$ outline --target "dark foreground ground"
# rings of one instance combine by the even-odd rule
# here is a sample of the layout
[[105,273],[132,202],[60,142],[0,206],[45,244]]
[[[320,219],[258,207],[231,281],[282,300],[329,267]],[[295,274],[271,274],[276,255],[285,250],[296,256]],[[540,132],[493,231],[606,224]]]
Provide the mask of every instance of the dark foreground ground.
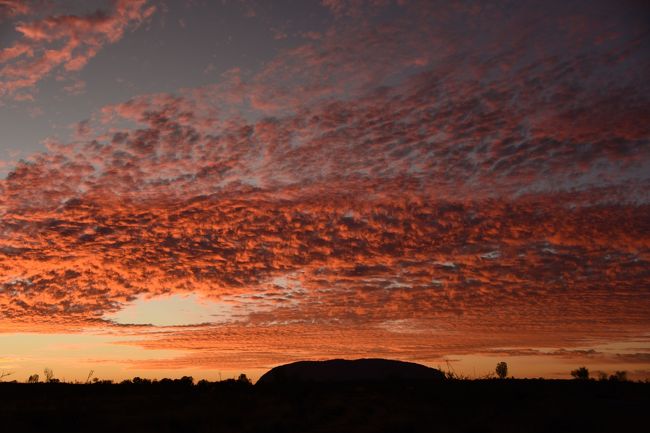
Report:
[[165,432],[484,432],[621,432],[650,431],[650,384],[619,382],[525,380],[478,380],[409,384],[402,383],[294,385],[259,387],[237,382],[203,383],[198,386],[184,383],[130,384],[111,385],[35,384],[0,383],[0,431],[5,432]]

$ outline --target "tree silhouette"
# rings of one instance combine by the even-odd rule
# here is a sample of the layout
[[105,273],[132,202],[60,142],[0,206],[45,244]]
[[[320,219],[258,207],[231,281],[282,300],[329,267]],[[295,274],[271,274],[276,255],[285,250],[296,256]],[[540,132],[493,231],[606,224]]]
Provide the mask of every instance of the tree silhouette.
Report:
[[149,379],[144,378],[144,379],[137,376],[132,379],[132,383],[134,384],[141,385],[151,385],[152,383],[153,382]]
[[32,374],[34,375],[30,375],[27,382],[30,383],[38,383],[39,381],[39,375],[37,374]]
[[584,366],[572,371],[571,372],[571,376],[576,379],[581,380],[588,380],[589,378],[589,370],[585,367]]
[[496,367],[495,371],[498,377],[502,379],[503,379],[507,376],[508,372],[508,367],[506,362],[499,362]]
[[237,380],[239,383],[252,384],[251,380],[245,375],[247,374],[240,374]]
[[628,380],[627,377],[627,371],[616,371],[614,374],[610,375],[609,380],[614,381],[618,381],[623,382]]
[[48,382],[48,383],[53,381],[54,375],[53,370],[49,368],[45,368],[44,371],[45,381]]
[[180,379],[176,379],[174,382],[179,385],[188,387],[192,387],[194,384],[194,380],[192,376],[184,376]]

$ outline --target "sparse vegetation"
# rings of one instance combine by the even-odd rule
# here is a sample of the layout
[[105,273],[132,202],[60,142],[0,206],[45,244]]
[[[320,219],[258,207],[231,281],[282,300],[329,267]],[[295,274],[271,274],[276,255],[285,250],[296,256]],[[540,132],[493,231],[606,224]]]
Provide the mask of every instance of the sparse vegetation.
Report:
[[52,382],[54,379],[54,374],[53,370],[49,368],[45,368],[44,371],[44,372],[45,381],[48,383]]
[[[39,374],[32,374],[26,381],[32,385],[0,383],[0,418],[6,421],[7,431],[44,431],[48,429],[64,431],[129,432],[221,431],[232,432],[273,431],[277,432],[356,431],[364,432],[391,431],[430,432],[433,426],[441,431],[480,431],[486,424],[494,431],[527,431],[528,422],[543,407],[553,407],[542,415],[547,424],[568,426],[566,431],[631,431],[650,403],[649,382],[629,382],[626,371],[597,372],[599,381],[589,380],[589,369],[580,367],[570,373],[576,380],[514,379],[495,382],[494,377],[505,378],[509,374],[506,362],[499,362],[492,373],[474,380],[453,370],[451,362],[447,361],[446,380],[406,382],[393,378],[382,382],[316,383],[282,381],[274,385],[254,386],[245,373],[223,381],[194,380],[191,376],[160,380],[137,377],[117,383],[97,378],[91,369],[85,380],[70,383],[58,382],[50,368],[44,370],[44,383],[39,383]],[[596,410],[602,417],[585,419],[576,417],[576,411]],[[100,424],[96,423],[96,413],[113,413]],[[500,408],[504,405],[517,409],[504,416]],[[38,419],[47,420],[47,424],[31,423]],[[467,410],[479,415],[464,417]],[[220,416],[214,417],[214,408],[219,408]]]
[[628,380],[626,371],[616,371],[614,374],[610,375],[609,380],[611,381],[615,381],[624,382]]
[[508,371],[508,366],[506,362],[499,362],[496,366],[495,371],[497,375],[500,379],[503,379],[507,377]]
[[240,375],[237,380],[238,382],[246,384],[252,384],[252,381],[245,375],[247,374],[240,374]]
[[[531,431],[530,419],[538,419],[540,431],[554,431],[560,425],[563,431],[580,432],[638,431],[633,428],[643,423],[646,407],[650,406],[649,383],[622,381],[622,374],[613,374],[618,382],[528,379],[494,380],[443,380],[428,383],[391,381],[380,383],[286,383],[276,386],[253,386],[245,375],[218,382],[202,380],[195,384],[192,377],[156,380],[136,378],[117,384],[100,380],[75,384],[62,382],[56,386],[45,384],[0,383],[0,417],[3,421],[3,431],[129,432],[248,432],[271,431],[279,433],[297,432],[352,431],[364,433],[403,431],[412,433],[438,431],[452,432],[491,431],[498,432]],[[599,417],[583,417],[586,410],[598,413]],[[99,421],[98,414],[110,414]],[[450,371],[453,378],[460,376]]]
[[589,378],[589,370],[585,367],[584,366],[572,371],[571,370],[571,375],[574,379],[581,380],[588,380]]
[[454,369],[450,362],[447,359],[446,364],[446,370],[444,371],[444,375],[447,380],[470,380],[470,377],[465,375],[461,373],[457,373]]

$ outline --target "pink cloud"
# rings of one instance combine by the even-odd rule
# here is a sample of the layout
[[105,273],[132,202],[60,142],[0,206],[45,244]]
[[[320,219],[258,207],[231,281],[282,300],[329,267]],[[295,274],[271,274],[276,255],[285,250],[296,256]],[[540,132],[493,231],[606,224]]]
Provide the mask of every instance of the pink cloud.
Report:
[[146,0],[129,1],[118,0],[110,13],[99,11],[85,16],[65,15],[53,15],[40,19],[15,22],[15,28],[22,36],[15,44],[0,51],[0,95],[13,97],[20,91],[33,92],[35,84],[58,69],[69,72],[79,71],[107,44],[113,43],[122,38],[126,30],[133,28],[153,14],[155,7],[148,5]]
[[0,21],[8,17],[13,17],[27,14],[31,12],[31,8],[29,4],[23,0],[0,0]]

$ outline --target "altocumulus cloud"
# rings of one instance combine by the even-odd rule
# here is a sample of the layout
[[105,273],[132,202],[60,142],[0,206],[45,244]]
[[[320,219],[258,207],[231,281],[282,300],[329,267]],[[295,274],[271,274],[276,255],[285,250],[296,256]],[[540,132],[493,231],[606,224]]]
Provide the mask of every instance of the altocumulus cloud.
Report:
[[[145,335],[134,344],[151,348],[174,347],[190,353],[165,365],[266,365],[302,357],[333,355],[392,356],[429,360],[451,353],[491,352],[500,347],[561,347],[575,345],[579,335],[607,341],[643,335],[650,327],[650,224],[649,215],[650,132],[648,83],[637,70],[650,72],[642,22],[633,22],[616,34],[601,35],[601,16],[571,3],[531,24],[529,6],[509,5],[511,20],[502,19],[506,5],[445,7],[435,2],[327,2],[336,18],[322,37],[285,50],[255,74],[232,69],[214,84],[167,94],[144,95],[104,108],[83,124],[83,139],[69,143],[51,143],[48,151],[23,160],[0,184],[0,323],[9,331],[36,324],[70,330],[92,327],[120,327],[104,319],[139,297],[194,293],[231,306],[230,322],[189,328],[166,328],[160,339]],[[52,18],[23,26],[21,45],[29,54],[59,35],[71,44],[86,21],[99,20],[106,30],[78,54],[57,62],[65,69],[77,69],[103,44],[119,38],[127,27],[152,13],[143,2],[117,2],[115,14],[81,18]],[[32,68],[32,60],[17,60],[1,72],[6,93],[19,89],[13,69]],[[397,9],[396,18],[377,27],[366,16],[386,8]],[[460,39],[454,20],[462,19],[476,31]],[[516,32],[525,36],[518,42],[508,36]],[[8,2],[8,13],[21,13]],[[359,23],[349,32],[349,20]]]
[[126,31],[137,26],[152,15],[155,10],[155,6],[148,4],[147,0],[116,0],[109,11],[100,10],[86,15],[54,14],[42,16],[42,11],[51,9],[35,2],[26,1],[2,0],[0,4],[0,21],[3,17],[20,18],[14,25],[14,31],[19,35],[14,42],[0,50],[0,98],[10,98],[21,100],[32,98],[36,83],[57,72],[62,79],[68,74],[80,71],[105,45],[115,43],[123,37]]

